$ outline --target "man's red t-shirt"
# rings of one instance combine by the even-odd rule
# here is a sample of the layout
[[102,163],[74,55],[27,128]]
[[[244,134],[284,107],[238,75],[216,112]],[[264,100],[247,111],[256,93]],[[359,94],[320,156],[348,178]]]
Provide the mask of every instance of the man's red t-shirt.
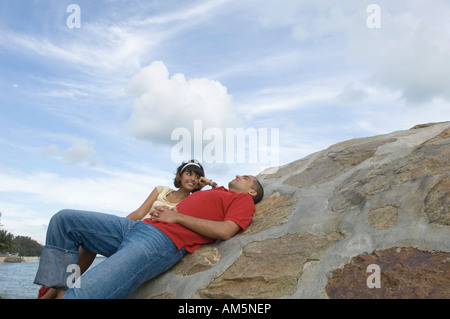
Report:
[[[196,192],[190,195],[176,206],[179,213],[203,219],[218,221],[223,221],[228,220],[236,222],[244,231],[250,223],[255,210],[255,205],[253,200],[249,194],[243,193],[237,193],[222,187],[209,190]],[[163,232],[174,242],[178,249],[185,247],[187,251],[191,253],[197,249],[203,244],[209,243],[216,240],[196,233],[178,224],[152,220],[148,219],[144,219],[145,223],[151,224],[159,229]]]

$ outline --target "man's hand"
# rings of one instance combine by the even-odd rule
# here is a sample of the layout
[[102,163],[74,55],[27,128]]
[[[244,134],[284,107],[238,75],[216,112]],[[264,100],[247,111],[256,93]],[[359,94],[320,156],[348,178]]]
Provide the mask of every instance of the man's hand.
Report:
[[177,223],[177,217],[179,214],[175,206],[171,208],[167,206],[156,206],[152,212],[150,213],[151,217],[151,219],[156,220],[158,220],[173,223]]
[[217,221],[202,219],[178,213],[176,207],[171,208],[166,206],[157,206],[151,213],[152,218],[150,219],[179,224],[201,235],[215,239],[228,240],[233,236],[241,229],[239,225],[234,222],[229,220],[221,221]]

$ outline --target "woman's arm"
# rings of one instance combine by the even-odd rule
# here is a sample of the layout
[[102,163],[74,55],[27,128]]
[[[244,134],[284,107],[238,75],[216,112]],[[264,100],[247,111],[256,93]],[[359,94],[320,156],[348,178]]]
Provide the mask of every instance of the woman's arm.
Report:
[[157,197],[159,193],[156,187],[151,193],[149,196],[141,206],[135,211],[129,214],[126,218],[132,220],[141,220],[150,210]]

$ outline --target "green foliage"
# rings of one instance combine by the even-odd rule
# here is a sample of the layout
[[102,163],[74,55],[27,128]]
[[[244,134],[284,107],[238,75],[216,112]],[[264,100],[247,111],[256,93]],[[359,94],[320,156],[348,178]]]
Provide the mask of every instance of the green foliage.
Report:
[[20,256],[40,256],[43,250],[43,246],[31,238],[23,236],[15,236],[5,230],[0,230],[0,252],[3,253],[9,252],[12,253],[19,253]]
[[4,253],[6,252],[10,252],[12,248],[12,244],[14,237],[13,235],[5,230],[0,230],[0,252]]
[[30,237],[20,236],[15,236],[12,242],[13,244],[14,253],[19,253],[19,256],[40,256],[42,252],[43,248],[44,247]]
[[[19,253],[20,256],[40,256],[44,247],[30,237],[20,236],[15,236],[5,230],[0,230],[0,253],[4,253],[8,252],[13,253]],[[1,211],[0,216],[1,218]]]

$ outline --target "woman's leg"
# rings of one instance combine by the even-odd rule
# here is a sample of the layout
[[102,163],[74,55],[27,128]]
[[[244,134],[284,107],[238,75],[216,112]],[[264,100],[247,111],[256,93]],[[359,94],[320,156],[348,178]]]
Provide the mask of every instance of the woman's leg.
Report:
[[90,267],[94,260],[97,254],[97,253],[92,252],[80,246],[79,249],[79,257],[78,264],[80,268],[80,273],[82,274]]

